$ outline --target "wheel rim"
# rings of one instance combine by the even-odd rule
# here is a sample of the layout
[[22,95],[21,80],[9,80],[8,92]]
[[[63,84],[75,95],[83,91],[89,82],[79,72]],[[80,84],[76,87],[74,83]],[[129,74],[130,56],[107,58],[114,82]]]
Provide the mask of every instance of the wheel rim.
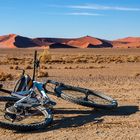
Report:
[[[27,112],[20,115],[15,116],[17,117],[14,122],[11,121],[5,118],[6,108],[5,109],[8,100],[4,100],[6,101],[0,101],[0,122],[9,123],[13,124],[14,125],[31,125],[38,124],[44,122],[44,120],[48,118],[49,117],[50,117],[45,109],[46,108],[38,107],[29,109]],[[11,101],[11,104],[14,104],[14,102],[12,103]]]

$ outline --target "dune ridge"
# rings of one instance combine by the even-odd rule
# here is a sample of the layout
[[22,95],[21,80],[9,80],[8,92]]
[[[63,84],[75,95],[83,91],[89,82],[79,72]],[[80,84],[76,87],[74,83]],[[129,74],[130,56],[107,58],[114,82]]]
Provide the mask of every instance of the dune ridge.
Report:
[[77,38],[49,38],[45,37],[39,38],[34,38],[24,37],[19,35],[13,34],[8,34],[10,35],[6,35],[0,36],[0,48],[25,48],[40,47],[57,48],[109,48],[140,48],[140,37],[129,37],[121,39],[113,40],[114,41],[106,40],[90,36],[85,36]]

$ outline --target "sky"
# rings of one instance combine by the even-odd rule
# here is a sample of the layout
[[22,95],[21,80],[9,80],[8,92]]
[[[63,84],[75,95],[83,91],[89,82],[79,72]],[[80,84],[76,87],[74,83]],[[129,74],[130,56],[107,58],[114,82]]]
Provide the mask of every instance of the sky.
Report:
[[5,35],[10,33],[14,33],[20,35],[30,37],[61,37],[70,38],[83,36],[87,35],[105,39],[111,39],[111,40],[125,37],[134,36],[140,36],[140,0],[0,0],[0,35]]

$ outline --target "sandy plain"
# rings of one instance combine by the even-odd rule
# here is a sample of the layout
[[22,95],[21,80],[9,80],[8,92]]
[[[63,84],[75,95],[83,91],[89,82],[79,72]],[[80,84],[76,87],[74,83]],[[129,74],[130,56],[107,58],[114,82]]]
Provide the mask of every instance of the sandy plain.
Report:
[[[48,72],[49,78],[64,83],[87,88],[94,89],[101,91],[117,100],[119,104],[118,108],[112,111],[96,110],[76,105],[65,101],[61,99],[56,99],[57,104],[54,108],[54,120],[51,126],[42,131],[39,130],[34,132],[22,133],[17,132],[0,128],[0,140],[86,140],[123,140],[140,140],[140,113],[139,109],[140,105],[140,49],[52,49],[48,51],[51,56],[46,64],[41,64],[41,70]],[[27,73],[32,74],[32,67],[33,49],[0,49],[0,73],[4,73],[5,75],[10,74],[10,78],[8,77],[4,79],[1,78],[0,84],[1,82],[5,88],[13,90],[15,82],[21,72],[18,68],[25,68]],[[37,79],[40,81],[45,81],[47,78],[43,77]],[[38,49],[38,53],[42,53],[43,49]],[[0,95],[5,95],[1,91]]]

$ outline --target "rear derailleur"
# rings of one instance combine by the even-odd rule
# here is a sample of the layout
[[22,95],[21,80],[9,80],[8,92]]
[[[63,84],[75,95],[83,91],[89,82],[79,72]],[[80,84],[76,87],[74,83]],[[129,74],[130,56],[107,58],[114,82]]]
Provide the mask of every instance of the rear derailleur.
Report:
[[6,111],[4,116],[5,118],[6,119],[12,122],[18,121],[17,122],[22,120],[26,117],[24,117],[26,113],[26,110],[24,108],[20,107],[16,108],[14,107],[14,103],[13,102],[10,102],[6,103],[5,107],[5,111]]

